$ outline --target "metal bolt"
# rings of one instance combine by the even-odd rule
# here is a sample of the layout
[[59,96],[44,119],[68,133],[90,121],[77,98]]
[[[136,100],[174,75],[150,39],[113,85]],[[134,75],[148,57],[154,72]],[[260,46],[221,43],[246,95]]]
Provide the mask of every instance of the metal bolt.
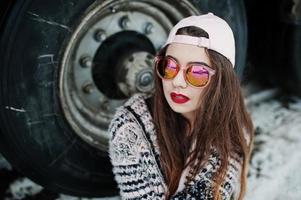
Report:
[[154,27],[152,23],[148,22],[145,27],[145,31],[144,29],[145,34],[149,34],[153,32],[154,29],[152,28]]
[[129,22],[129,20],[128,16],[125,16],[121,18],[119,22],[120,27],[124,29],[128,28],[130,20]]
[[87,56],[85,56],[81,58],[80,61],[81,66],[87,68],[87,67],[91,67],[92,66],[92,62],[91,57]]
[[117,12],[116,11],[116,7],[115,6],[111,6],[113,7],[110,7],[110,11],[113,13]]
[[100,42],[104,41],[106,37],[105,32],[105,31],[101,29],[97,29],[95,32],[94,37],[95,40],[99,42]]
[[84,93],[89,94],[93,91],[93,84],[92,83],[89,83],[85,84],[82,88],[82,89]]
[[142,85],[140,86],[145,87],[149,85],[149,83],[150,85],[153,79],[152,77],[153,77],[151,72],[145,72],[147,73],[143,73],[139,78],[139,85]]
[[109,108],[109,101],[107,100],[105,100],[101,102],[100,107],[102,110],[108,110]]

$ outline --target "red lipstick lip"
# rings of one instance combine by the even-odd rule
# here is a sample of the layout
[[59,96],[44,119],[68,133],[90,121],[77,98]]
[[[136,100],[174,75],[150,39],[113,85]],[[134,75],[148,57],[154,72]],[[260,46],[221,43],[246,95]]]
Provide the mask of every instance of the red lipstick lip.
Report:
[[189,98],[186,96],[182,94],[178,94],[173,92],[171,94],[170,92],[171,99],[176,103],[177,103],[181,104],[186,102],[189,101]]

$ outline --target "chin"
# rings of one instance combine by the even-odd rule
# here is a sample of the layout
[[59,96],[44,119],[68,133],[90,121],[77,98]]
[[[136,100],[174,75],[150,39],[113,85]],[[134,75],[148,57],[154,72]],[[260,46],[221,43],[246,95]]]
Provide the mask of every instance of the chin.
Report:
[[183,107],[185,106],[177,104],[173,102],[170,104],[169,104],[172,110],[177,113],[183,114],[189,112],[189,110],[186,110],[188,109]]

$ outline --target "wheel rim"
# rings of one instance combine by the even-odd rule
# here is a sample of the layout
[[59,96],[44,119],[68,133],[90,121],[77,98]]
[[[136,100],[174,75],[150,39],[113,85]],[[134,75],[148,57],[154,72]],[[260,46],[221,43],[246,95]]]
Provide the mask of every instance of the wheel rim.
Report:
[[[108,125],[114,114],[116,108],[124,103],[130,95],[136,92],[144,92],[148,93],[153,91],[152,72],[152,65],[153,55],[164,43],[173,24],[188,15],[196,15],[201,13],[189,2],[184,0],[177,3],[170,3],[156,0],[134,1],[115,1],[111,0],[97,5],[92,6],[75,29],[66,46],[63,57],[60,64],[59,85],[59,94],[61,105],[67,120],[77,135],[90,144],[102,150],[106,150],[109,137],[107,131]],[[133,43],[128,41],[139,41],[140,45],[125,46]]]

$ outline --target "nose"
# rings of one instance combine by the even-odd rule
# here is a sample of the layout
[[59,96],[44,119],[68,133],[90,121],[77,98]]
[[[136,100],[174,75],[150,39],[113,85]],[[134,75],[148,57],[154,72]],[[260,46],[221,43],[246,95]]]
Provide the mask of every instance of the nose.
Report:
[[187,87],[187,83],[186,83],[183,71],[183,69],[180,69],[180,70],[177,74],[172,81],[172,82],[175,88],[176,87],[180,87],[185,88]]

